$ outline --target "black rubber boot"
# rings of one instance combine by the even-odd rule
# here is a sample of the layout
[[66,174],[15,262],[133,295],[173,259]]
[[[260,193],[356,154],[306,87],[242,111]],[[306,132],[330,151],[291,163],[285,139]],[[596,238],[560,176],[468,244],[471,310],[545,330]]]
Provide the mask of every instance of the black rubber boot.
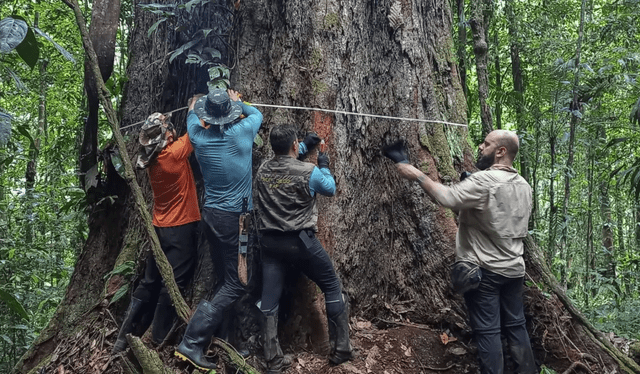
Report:
[[146,303],[139,299],[132,297],[122,325],[119,331],[118,336],[111,353],[113,355],[117,354],[125,350],[128,344],[126,337],[127,334],[134,332],[137,326],[144,315]]
[[202,300],[198,306],[188,325],[183,338],[174,355],[182,360],[189,362],[200,370],[204,370],[215,369],[217,365],[207,360],[205,356],[205,351],[208,347],[214,332],[222,320],[222,312],[214,307],[209,301]]
[[267,374],[279,374],[291,366],[292,362],[290,356],[284,356],[280,346],[277,334],[277,329],[278,317],[277,312],[273,315],[265,316],[266,320],[263,329],[263,349],[265,358],[267,365]]
[[173,325],[176,314],[175,307],[171,304],[161,303],[159,302],[156,307],[153,320],[152,329],[152,340],[154,344],[159,345],[163,343],[171,329]]
[[337,316],[328,318],[329,334],[331,349],[329,360],[331,364],[338,365],[353,358],[349,335],[349,327],[348,306],[345,302],[345,306],[342,312]]

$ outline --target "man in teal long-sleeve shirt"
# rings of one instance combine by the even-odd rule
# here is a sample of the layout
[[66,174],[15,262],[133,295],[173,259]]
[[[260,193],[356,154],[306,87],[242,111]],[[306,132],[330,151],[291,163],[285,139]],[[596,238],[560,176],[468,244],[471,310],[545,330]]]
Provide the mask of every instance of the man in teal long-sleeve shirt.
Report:
[[[211,301],[202,300],[195,312],[176,351],[176,356],[191,363],[202,370],[213,369],[217,366],[205,358],[204,354],[214,332],[221,324],[225,310],[244,293],[244,288],[238,277],[239,216],[252,208],[252,149],[253,141],[260,128],[263,116],[257,109],[240,101],[238,92],[231,90],[213,89],[206,96],[191,98],[187,120],[187,128],[192,145],[203,175],[205,188],[205,198],[202,211],[205,233],[209,243],[211,256],[216,268],[219,290]],[[245,117],[240,119],[242,113]]]

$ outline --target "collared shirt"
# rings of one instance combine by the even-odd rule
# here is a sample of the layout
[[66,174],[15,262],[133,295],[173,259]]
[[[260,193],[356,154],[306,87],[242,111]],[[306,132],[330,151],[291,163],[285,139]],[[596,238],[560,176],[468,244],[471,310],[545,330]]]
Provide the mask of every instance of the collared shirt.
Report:
[[194,179],[189,160],[189,156],[193,150],[188,135],[185,134],[177,140],[166,146],[159,154],[156,159],[147,169],[154,197],[153,220],[153,225],[159,227],[174,227],[201,220]]
[[459,227],[456,240],[456,259],[473,262],[486,269],[509,278],[523,277],[526,271],[523,256],[524,249],[523,240],[528,231],[528,222],[532,205],[532,190],[526,180],[519,175],[515,169],[495,166],[487,170],[474,173],[463,181],[450,187],[443,206],[459,211]]
[[242,107],[245,118],[220,132],[218,126],[211,126],[208,130],[200,125],[200,121],[194,111],[188,112],[187,125],[192,144],[203,175],[205,190],[204,207],[217,209],[230,212],[242,212],[242,200],[246,198],[248,202],[248,209],[252,209],[252,151],[253,141],[258,132],[261,125],[263,116],[257,109],[244,103],[239,103]]

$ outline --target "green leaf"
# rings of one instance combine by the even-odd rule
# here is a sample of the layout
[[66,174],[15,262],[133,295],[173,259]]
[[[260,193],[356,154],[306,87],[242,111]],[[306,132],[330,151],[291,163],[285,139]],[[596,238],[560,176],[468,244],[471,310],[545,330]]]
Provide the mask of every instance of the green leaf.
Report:
[[211,29],[203,29],[201,30],[205,38],[214,30]]
[[0,53],[8,53],[19,45],[23,41],[27,34],[28,30],[28,25],[25,21],[16,17],[6,17],[0,21]]
[[214,81],[210,81],[206,84],[208,85],[208,89],[210,90],[218,88],[223,89],[228,89],[230,85],[230,81],[225,79],[218,79]]
[[191,0],[185,4],[185,8],[187,12],[191,13],[194,6],[204,4],[209,3],[210,0]]
[[31,146],[35,146],[35,142],[33,138],[27,129],[25,125],[19,125],[17,128],[18,132],[24,136],[30,141],[31,145]]
[[174,51],[170,57],[169,61],[170,63],[179,55],[190,48],[197,43],[203,39],[201,37],[197,37],[197,38],[188,42],[184,44]]
[[125,284],[117,290],[112,298],[110,302],[110,304],[112,304],[116,302],[126,295],[129,289],[129,285],[127,284]]
[[152,33],[156,30],[161,23],[167,20],[167,18],[161,18],[157,21],[149,28],[148,33],[148,37],[150,37]]
[[6,68],[6,69],[14,81],[15,83],[17,88],[21,91],[27,91],[27,88],[16,73],[11,69],[7,67]]
[[[26,35],[24,39],[16,48],[16,50],[21,58],[33,69],[37,63],[39,56],[39,49],[35,35],[32,30],[28,27]],[[11,16],[14,18],[20,19],[26,23],[26,20],[19,16]]]
[[119,275],[125,276],[133,274],[135,266],[135,262],[131,261],[127,261],[119,265],[110,272],[104,276],[104,280],[112,276]]
[[209,47],[203,49],[203,52],[211,55],[212,59],[220,59],[221,57],[221,52],[217,49]]
[[77,61],[73,58],[72,54],[65,49],[57,43],[48,35],[36,27],[34,27],[35,32],[39,35],[43,37],[53,44],[56,49],[68,60],[74,63]]
[[218,67],[213,67],[209,69],[208,68],[209,76],[210,80],[212,81],[220,77],[221,77],[222,73]]
[[258,134],[257,133],[254,139],[254,144],[259,147],[262,147],[264,144],[262,137]]
[[15,297],[15,296],[3,290],[0,290],[0,298],[14,313],[28,321],[29,317],[26,311],[22,305]]

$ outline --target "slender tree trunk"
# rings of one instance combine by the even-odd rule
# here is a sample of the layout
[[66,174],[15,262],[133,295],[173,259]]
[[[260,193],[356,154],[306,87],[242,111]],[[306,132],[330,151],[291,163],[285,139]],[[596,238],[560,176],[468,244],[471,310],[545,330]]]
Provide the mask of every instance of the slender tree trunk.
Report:
[[634,230],[635,244],[636,248],[640,248],[640,196],[639,196],[635,198],[634,197],[633,214],[635,221]]
[[[560,249],[560,257],[566,265],[570,262],[568,252],[568,237],[570,194],[571,194],[570,186],[574,159],[574,152],[576,128],[581,116],[581,107],[579,100],[578,86],[580,81],[580,60],[583,35],[586,0],[582,0],[581,9],[581,13],[576,50],[573,91],[573,96],[570,108],[571,108],[568,148],[564,179],[564,197],[562,209],[563,217],[563,226]],[[560,272],[560,281],[562,285],[566,286],[566,269],[563,265]]]
[[503,96],[502,83],[502,73],[500,64],[499,41],[499,32],[498,27],[495,27],[494,38],[494,55],[495,81],[495,91],[496,95],[495,106],[495,127],[498,129],[502,129],[502,101],[499,97]]
[[[513,0],[507,0],[505,3],[505,11],[508,23],[508,29],[510,44],[511,67],[515,104],[516,127],[520,136],[526,136],[527,132],[525,117],[524,100],[524,92],[523,73],[521,65],[520,52],[520,44],[518,30],[519,26],[517,17],[515,12]],[[529,164],[528,160],[529,152],[526,142],[521,142],[520,157],[519,155],[520,172],[523,177],[528,180],[529,176]]]
[[489,91],[488,56],[488,44],[486,36],[490,18],[486,15],[490,13],[491,5],[491,0],[472,0],[472,17],[470,21],[473,37],[473,48],[476,61],[476,72],[478,83],[478,93],[480,105],[480,112],[483,137],[493,130],[493,124],[491,112],[488,102]]
[[467,34],[467,21],[465,11],[465,0],[457,0],[458,30],[458,46],[457,50],[458,62],[458,71],[460,76],[460,80],[465,98],[468,98],[467,73],[467,58],[466,54]]
[[553,259],[556,253],[556,234],[557,230],[556,219],[557,207],[555,201],[555,176],[556,154],[556,135],[552,128],[549,133],[550,161],[551,168],[549,182],[549,204],[548,223],[549,221],[548,246],[546,256],[546,260],[549,267],[552,268]]
[[[107,81],[113,70],[116,37],[119,24],[120,8],[120,0],[96,0],[92,2],[91,23],[89,32],[98,60],[98,64],[103,81]],[[85,175],[97,164],[98,144],[99,96],[97,83],[93,78],[87,58],[85,62],[85,88],[88,104],[88,115],[85,121],[82,145],[80,151],[79,164],[81,176],[81,186],[94,185],[98,182],[94,180],[87,181]]]
[[[46,123],[46,90],[47,86],[46,79],[46,72],[48,60],[43,58],[38,62],[39,70],[39,96],[38,125],[33,140],[30,144],[29,149],[29,160],[26,167],[25,178],[26,214],[26,223],[25,227],[26,231],[25,237],[25,241],[28,245],[32,242],[34,233],[33,226],[34,219],[33,214],[33,195],[37,173],[37,164],[41,142],[41,137],[44,135]],[[39,16],[36,12],[34,25],[38,28],[38,20]]]
[[586,253],[584,254],[585,262],[585,277],[583,280],[585,287],[584,298],[585,296],[585,305],[588,305],[590,296],[595,296],[594,291],[594,282],[595,278],[593,265],[595,264],[594,241],[593,234],[593,187],[595,182],[593,179],[594,157],[594,153],[590,148],[588,151],[588,164],[589,164],[587,172],[588,194],[587,225],[587,244]]

